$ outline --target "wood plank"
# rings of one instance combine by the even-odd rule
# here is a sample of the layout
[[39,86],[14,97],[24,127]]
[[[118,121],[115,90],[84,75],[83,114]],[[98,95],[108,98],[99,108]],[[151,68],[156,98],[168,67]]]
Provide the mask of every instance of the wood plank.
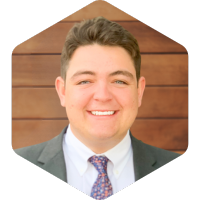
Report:
[[60,76],[60,60],[61,56],[59,55],[22,55],[18,56],[12,56],[12,85],[15,86],[54,86],[55,84],[55,80],[57,76]]
[[[131,128],[132,133],[136,138],[141,140],[146,143],[161,148],[176,151],[179,153],[179,149],[186,149],[188,144],[188,124],[186,119],[164,120],[143,120],[137,119]],[[19,148],[36,144],[47,141],[51,139],[60,133],[63,128],[70,123],[66,120],[13,120],[12,125],[12,143],[13,149]]]
[[[13,50],[13,54],[23,54],[46,53],[61,53],[67,33],[74,23],[72,22],[67,22],[63,23],[58,23],[45,30],[19,45]],[[182,46],[169,38],[148,26],[140,22],[119,22],[122,26],[133,34],[138,41],[140,48],[140,52],[151,53],[158,53],[163,52],[167,53],[174,52],[180,52],[187,53],[186,49]]]
[[116,7],[105,1],[95,1],[81,9],[64,19],[61,21],[80,21],[86,19],[91,19],[100,16],[102,16],[110,20],[119,21],[136,21],[138,20],[134,18]]
[[143,98],[142,105],[139,109],[138,117],[142,117],[161,118],[165,117],[168,118],[173,117],[178,118],[182,117],[187,118],[188,116],[188,88],[186,87],[146,87]]
[[64,127],[68,125],[68,120],[17,120],[13,120],[12,125],[12,145],[13,149],[21,148],[24,147],[41,143],[49,140],[56,136],[61,132]]
[[[66,113],[64,108],[60,106],[59,98],[54,88],[13,88],[12,93],[12,117],[15,118],[61,118],[66,117]],[[145,90],[143,102],[138,114],[138,118],[166,118],[175,117],[179,118],[183,117],[187,118],[188,114],[188,87],[147,87]]]
[[[56,77],[60,75],[60,55],[20,55],[12,57],[12,82],[13,86],[54,86],[55,81]],[[141,75],[145,77],[147,85],[188,85],[188,55],[176,54],[175,55],[171,54],[164,55],[156,54],[151,55],[142,55]]]
[[169,150],[171,149],[176,150],[183,149],[187,149],[188,143],[188,120],[186,119],[137,119],[133,124],[131,128],[131,132],[133,136],[147,144],[157,147]]
[[188,55],[175,54],[175,55],[171,54],[163,55],[155,54],[153,55],[142,55],[141,71],[141,75],[145,77],[146,79],[146,85],[188,85]]
[[68,117],[66,115],[65,108],[60,105],[60,103],[59,98],[55,89],[53,88],[13,88],[12,93],[12,117],[15,118],[55,118],[60,117],[64,118]]

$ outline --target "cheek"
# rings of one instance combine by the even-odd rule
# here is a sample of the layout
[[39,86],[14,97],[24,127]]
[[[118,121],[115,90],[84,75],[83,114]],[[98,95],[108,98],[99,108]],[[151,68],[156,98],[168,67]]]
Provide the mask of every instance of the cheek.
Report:
[[76,89],[78,90],[70,89],[72,90],[67,90],[66,93],[66,108],[70,110],[81,109],[85,107],[88,103],[90,99],[91,95],[89,91],[85,90],[85,91]]
[[126,109],[130,109],[132,110],[136,108],[137,108],[138,102],[137,96],[137,92],[136,92],[133,90],[129,88],[129,89],[119,91],[115,94],[117,94],[117,98],[120,105],[121,104],[122,107]]
[[124,105],[125,105],[124,110],[124,112],[125,110],[124,115],[127,121],[127,123],[131,123],[132,124],[136,117],[138,112],[138,102],[137,93],[133,92],[129,93],[128,93],[126,97]]
[[127,91],[126,96],[124,93],[123,100],[124,105],[123,109],[124,113],[123,111],[123,124],[128,124],[126,125],[130,127],[135,120],[136,117],[138,113],[138,103],[137,92],[134,91],[136,90],[132,90],[128,92]]

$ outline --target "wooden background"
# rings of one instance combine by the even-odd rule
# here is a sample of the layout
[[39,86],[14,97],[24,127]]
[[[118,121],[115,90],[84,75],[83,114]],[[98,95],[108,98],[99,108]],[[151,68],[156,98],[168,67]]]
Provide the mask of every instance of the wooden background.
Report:
[[186,151],[188,144],[188,55],[186,49],[179,44],[123,12],[105,1],[95,1],[87,6],[19,45],[14,50],[12,56],[12,141],[13,149],[19,148],[43,142],[57,136],[68,123],[67,117],[64,108],[60,106],[59,99],[56,92],[54,84],[56,77],[60,75],[60,58],[61,52],[67,33],[74,23],[84,19],[102,16],[110,20],[116,21],[133,34],[138,41],[142,56],[141,74],[146,78],[147,85],[144,94],[143,102],[136,120],[131,128],[132,134],[137,138],[148,144],[182,154]]

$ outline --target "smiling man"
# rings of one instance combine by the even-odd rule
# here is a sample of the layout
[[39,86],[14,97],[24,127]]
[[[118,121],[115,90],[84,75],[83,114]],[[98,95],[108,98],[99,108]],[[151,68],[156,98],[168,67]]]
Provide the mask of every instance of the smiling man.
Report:
[[130,128],[134,122],[138,112],[138,108],[141,106],[142,98],[145,87],[145,78],[140,76],[140,70],[141,58],[138,44],[135,38],[126,30],[118,24],[101,17],[75,24],[69,32],[66,38],[61,57],[61,76],[57,78],[55,83],[57,92],[62,106],[65,107],[69,122],[69,126],[65,127],[60,135],[47,142],[16,150],[17,153],[40,167],[68,183],[83,192],[96,199],[105,199],[179,156],[180,155],[145,144],[133,137],[130,132]]
[[131,57],[124,48],[117,46],[105,46],[98,44],[90,44],[78,47],[70,59],[65,82],[60,76],[56,81],[56,86],[59,97],[60,97],[61,105],[65,107],[70,123],[71,130],[75,137],[94,152],[99,154],[107,151],[117,145],[124,138],[135,119],[138,111],[138,107],[140,106],[145,85],[145,78],[141,76],[137,84],[136,72]]

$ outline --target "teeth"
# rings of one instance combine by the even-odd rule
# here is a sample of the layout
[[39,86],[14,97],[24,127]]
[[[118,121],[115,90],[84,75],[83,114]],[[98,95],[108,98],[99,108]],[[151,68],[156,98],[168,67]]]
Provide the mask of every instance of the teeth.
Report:
[[99,111],[92,111],[90,112],[94,115],[113,115],[114,113],[114,111],[107,111],[103,112]]

